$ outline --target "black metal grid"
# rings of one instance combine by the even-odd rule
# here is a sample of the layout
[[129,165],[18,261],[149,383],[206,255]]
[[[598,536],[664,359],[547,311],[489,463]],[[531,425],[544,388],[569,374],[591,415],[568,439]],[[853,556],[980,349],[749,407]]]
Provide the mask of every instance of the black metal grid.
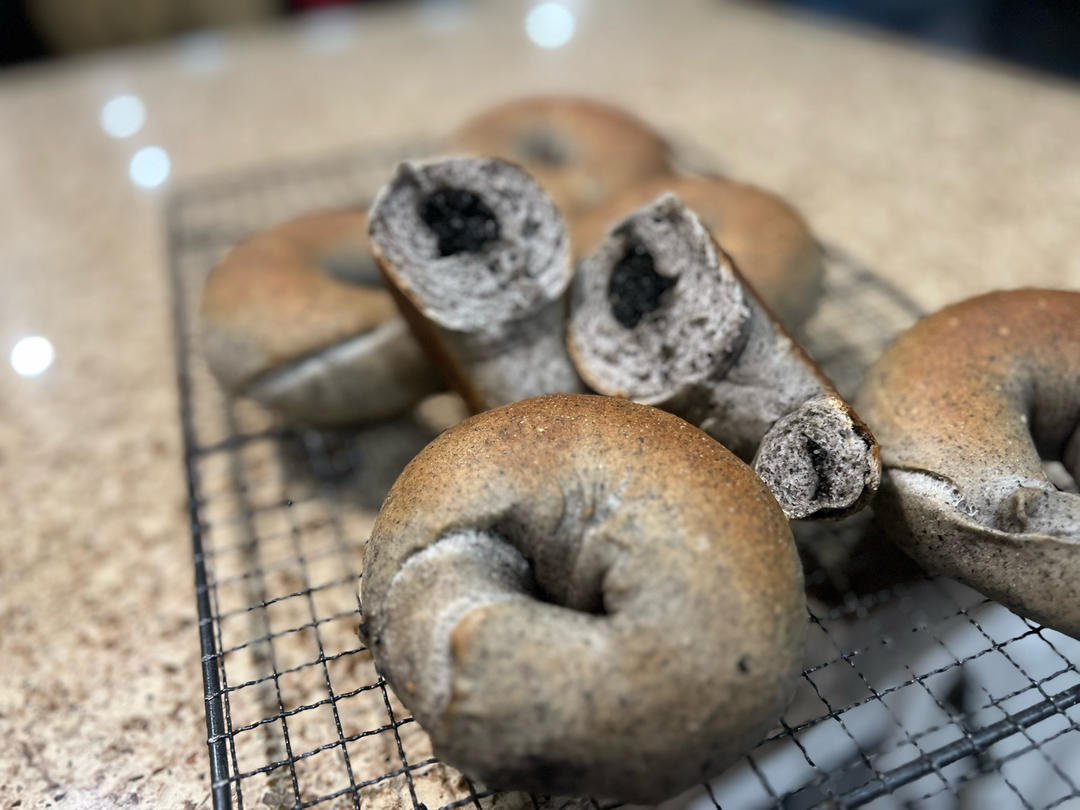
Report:
[[[421,414],[374,427],[338,432],[291,431],[253,403],[228,400],[217,388],[199,356],[195,314],[204,276],[224,249],[247,234],[308,209],[363,203],[407,150],[368,149],[191,185],[171,195],[167,213],[185,460],[193,544],[213,801],[215,808],[371,808],[542,807],[546,798],[490,793],[434,759],[427,737],[380,678],[356,635],[363,544],[382,496],[402,466],[438,429]],[[880,541],[868,514],[838,525],[796,527],[810,591],[810,641],[799,691],[781,723],[758,747],[721,777],[678,802],[678,806],[799,809],[816,806],[1046,808],[1080,806],[1080,643],[1020,618],[954,581],[926,576]],[[834,249],[829,251],[826,301],[805,332],[808,346],[846,393],[885,343],[918,315],[910,301]],[[589,799],[563,806],[600,807]]]

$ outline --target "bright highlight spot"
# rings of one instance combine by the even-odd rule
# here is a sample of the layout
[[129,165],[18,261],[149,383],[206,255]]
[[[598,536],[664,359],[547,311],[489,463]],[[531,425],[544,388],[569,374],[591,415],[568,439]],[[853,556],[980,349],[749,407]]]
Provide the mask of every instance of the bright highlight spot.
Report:
[[114,97],[104,104],[101,110],[99,119],[102,129],[110,136],[116,138],[126,138],[135,134],[143,127],[146,117],[144,104],[137,96],[126,94]]
[[574,16],[567,7],[557,2],[543,2],[533,7],[528,13],[525,23],[526,33],[535,44],[544,48],[555,48],[563,46],[572,38],[575,27]]
[[129,174],[132,181],[136,186],[147,189],[154,188],[160,185],[168,178],[171,166],[169,156],[165,150],[157,146],[148,146],[137,151],[132,158],[129,167]]
[[22,376],[36,376],[45,371],[53,362],[55,353],[51,342],[44,337],[38,336],[31,336],[20,339],[13,348],[10,355],[10,363],[15,372]]

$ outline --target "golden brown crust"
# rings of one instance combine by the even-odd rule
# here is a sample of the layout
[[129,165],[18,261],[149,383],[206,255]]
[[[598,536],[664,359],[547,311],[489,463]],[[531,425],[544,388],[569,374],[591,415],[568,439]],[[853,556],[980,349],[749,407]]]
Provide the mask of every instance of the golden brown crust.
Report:
[[591,99],[560,96],[546,96],[514,100],[481,112],[462,125],[447,141],[446,149],[451,152],[500,157],[517,162],[533,174],[567,217],[597,204],[638,181],[670,170],[670,149],[663,139],[646,124],[624,110]]
[[583,258],[603,239],[609,228],[635,210],[667,192],[672,192],[694,211],[738,267],[760,297],[790,327],[798,327],[813,313],[822,291],[823,266],[821,249],[800,213],[779,196],[755,186],[720,177],[704,177],[674,174],[650,178],[627,189],[606,202],[571,219],[571,243],[576,258]]
[[[1039,432],[1047,422],[1029,406],[1045,378],[1080,378],[1080,293],[1028,289],[986,294],[951,306],[925,318],[898,338],[867,374],[859,393],[858,408],[869,420],[882,447],[882,462],[889,467],[931,470],[952,480],[970,481],[984,467],[995,477],[1041,475],[1039,456],[1032,446],[1032,430]],[[1068,436],[1067,418],[1046,433],[1045,454],[1059,457]]]
[[367,630],[377,664],[431,736],[437,753],[493,787],[522,787],[548,793],[588,793],[640,801],[657,801],[717,772],[759,738],[784,707],[798,671],[806,626],[800,566],[785,519],[774,499],[750,469],[705,434],[671,414],[625,401],[597,396],[553,395],[520,402],[470,418],[440,436],[409,464],[384,503],[365,554],[363,601]]
[[210,364],[221,381],[232,390],[239,390],[258,375],[370,330],[398,316],[396,309],[386,290],[344,282],[324,270],[328,262],[344,260],[371,261],[365,211],[333,211],[305,215],[258,234],[234,247],[209,275],[202,298],[201,315]]
[[326,260],[338,257],[352,257],[370,253],[370,243],[367,231],[367,212],[362,208],[348,209],[330,209],[311,212],[283,222],[271,229],[276,234],[294,245],[303,254],[311,257],[316,264],[322,264]]

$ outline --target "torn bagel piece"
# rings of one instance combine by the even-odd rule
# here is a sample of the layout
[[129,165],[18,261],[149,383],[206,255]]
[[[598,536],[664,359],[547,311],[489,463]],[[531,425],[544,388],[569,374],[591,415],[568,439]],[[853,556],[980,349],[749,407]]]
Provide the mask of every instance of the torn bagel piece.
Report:
[[475,413],[543,393],[580,392],[584,388],[568,356],[564,341],[565,295],[572,273],[567,232],[557,209],[537,183],[519,166],[493,158],[449,158],[418,162],[404,162],[374,200],[370,214],[370,235],[379,267],[398,304],[419,339]]
[[797,330],[812,316],[822,296],[824,272],[823,251],[803,216],[784,199],[764,189],[724,177],[669,174],[650,178],[626,189],[606,202],[571,220],[571,239],[575,257],[582,258],[590,253],[607,234],[609,226],[666,192],[672,193],[689,206],[737,265],[740,273],[750,282],[758,295],[787,328]]
[[568,336],[569,351],[583,379],[599,393],[625,397],[670,411],[697,425],[754,466],[790,519],[837,517],[860,509],[874,493],[880,478],[879,451],[872,435],[819,369],[758,298],[692,211],[673,195],[667,194],[616,223],[595,250],[580,263],[572,294]]

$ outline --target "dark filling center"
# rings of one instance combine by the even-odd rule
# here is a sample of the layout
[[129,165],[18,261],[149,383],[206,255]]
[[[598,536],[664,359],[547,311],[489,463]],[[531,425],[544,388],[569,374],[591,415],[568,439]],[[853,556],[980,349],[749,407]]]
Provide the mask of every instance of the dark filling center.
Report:
[[635,327],[645,315],[659,308],[663,294],[677,283],[677,278],[668,278],[656,273],[652,255],[641,241],[633,241],[628,246],[622,257],[614,266],[608,285],[608,299],[615,319],[627,329]]
[[441,188],[424,197],[419,204],[418,212],[421,219],[437,235],[439,255],[449,256],[464,252],[477,252],[500,237],[500,225],[494,214],[478,195],[465,189]]
[[815,440],[807,436],[805,440],[805,447],[810,459],[811,464],[817,477],[817,482],[811,500],[826,499],[831,496],[831,484],[827,472],[827,451]]

